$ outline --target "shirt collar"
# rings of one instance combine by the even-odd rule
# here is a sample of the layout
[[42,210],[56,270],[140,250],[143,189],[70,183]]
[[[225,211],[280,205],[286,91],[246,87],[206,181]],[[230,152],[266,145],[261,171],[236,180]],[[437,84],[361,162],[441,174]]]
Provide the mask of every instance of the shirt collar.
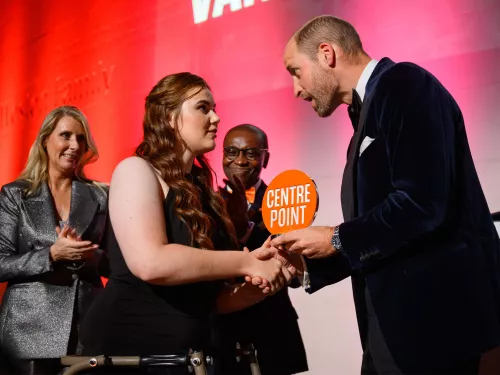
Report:
[[356,90],[360,97],[362,102],[364,99],[366,88],[366,86],[378,62],[377,60],[372,59],[366,66],[363,71],[358,81],[356,88]]

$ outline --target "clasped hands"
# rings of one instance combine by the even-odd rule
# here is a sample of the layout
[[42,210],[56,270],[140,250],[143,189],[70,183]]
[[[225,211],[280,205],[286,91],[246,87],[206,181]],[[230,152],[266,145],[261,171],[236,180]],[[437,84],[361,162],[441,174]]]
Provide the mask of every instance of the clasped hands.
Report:
[[246,247],[243,251],[247,252],[259,262],[253,274],[245,277],[245,282],[251,284],[256,287],[261,289],[263,294],[272,295],[291,283],[294,277],[303,272],[302,261],[299,256],[277,248],[271,245],[271,237],[269,237],[263,245],[259,248],[250,253]]
[[269,237],[261,248],[255,250],[251,253],[257,260],[266,261],[274,260],[277,270],[269,276],[261,274],[249,275],[245,277],[245,281],[259,287],[266,294],[274,294],[286,285],[290,284],[294,277],[303,275],[304,271],[304,267],[302,256],[313,259],[318,259],[328,257],[333,255],[337,252],[331,243],[334,227],[316,226],[289,232],[274,238]]

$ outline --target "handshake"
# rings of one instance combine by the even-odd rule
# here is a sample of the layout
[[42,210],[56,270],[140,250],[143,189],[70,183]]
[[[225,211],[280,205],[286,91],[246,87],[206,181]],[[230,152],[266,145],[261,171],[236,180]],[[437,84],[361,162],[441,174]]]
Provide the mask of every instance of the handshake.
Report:
[[263,294],[272,295],[291,283],[294,277],[303,275],[303,262],[300,255],[288,252],[281,246],[275,247],[271,245],[271,235],[261,247],[251,252],[247,248],[243,249],[252,257],[251,265],[249,274],[245,277],[245,282],[251,284],[255,287],[260,289]]
[[333,246],[331,242],[335,227],[319,226],[312,226],[306,228],[288,232],[273,239],[270,236],[263,245],[249,254],[252,255],[254,261],[253,266],[246,274],[245,281],[261,289],[264,294],[275,293],[291,282],[293,278],[304,274],[304,265],[302,256],[311,259],[320,259],[334,256],[338,252]]

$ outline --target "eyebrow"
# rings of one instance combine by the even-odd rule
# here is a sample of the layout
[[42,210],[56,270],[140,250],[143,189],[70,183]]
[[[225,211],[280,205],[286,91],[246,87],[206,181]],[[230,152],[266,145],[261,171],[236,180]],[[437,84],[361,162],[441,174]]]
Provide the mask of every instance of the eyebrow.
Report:
[[211,106],[215,109],[216,108],[216,104],[207,100],[203,99],[201,100],[200,100],[196,103],[197,105],[200,104],[205,104],[209,106]]

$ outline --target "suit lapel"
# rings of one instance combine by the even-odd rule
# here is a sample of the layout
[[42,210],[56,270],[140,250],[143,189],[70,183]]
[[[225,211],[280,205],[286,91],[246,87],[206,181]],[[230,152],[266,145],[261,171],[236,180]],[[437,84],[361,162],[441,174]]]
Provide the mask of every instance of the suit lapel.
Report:
[[262,180],[260,184],[260,185],[256,192],[254,203],[250,205],[249,216],[250,220],[258,224],[263,221],[262,220],[262,213],[261,211],[263,199],[267,186]]
[[365,134],[365,127],[367,112],[371,102],[371,96],[364,99],[366,100],[363,104],[358,124],[358,131],[354,134],[353,138],[353,142],[348,156],[348,164],[350,161],[355,168],[359,158],[360,147],[364,138]]
[[346,221],[354,219],[357,215],[357,163],[359,155],[359,151],[364,132],[364,126],[368,105],[368,101],[362,108],[358,125],[358,130],[354,134],[350,142],[347,158],[347,162],[344,171],[341,189],[341,202],[344,219]]
[[262,205],[263,198],[266,190],[267,189],[267,185],[262,181],[261,182],[259,188],[256,192],[255,199],[254,203],[251,205],[251,209],[258,211],[261,209]]
[[55,209],[52,196],[49,188],[46,182],[43,182],[37,193],[25,199],[24,203],[29,220],[33,226],[33,230],[37,235],[38,239],[42,242],[46,241],[51,242],[55,242],[57,238],[57,234],[55,229],[58,224],[56,221]]
[[90,186],[75,179],[72,184],[71,201],[70,212],[68,220],[69,225],[74,228],[80,236],[84,234],[92,221],[100,205],[94,200],[90,190]]
[[366,85],[365,94],[358,124],[357,131],[353,136],[350,142],[348,150],[347,161],[343,176],[341,191],[341,201],[344,220],[346,221],[354,219],[358,215],[357,208],[357,203],[358,199],[357,192],[357,165],[359,157],[359,153],[360,147],[365,135],[365,126],[368,112],[373,96],[372,94],[382,73],[389,68],[394,65],[394,62],[387,58],[383,58],[378,63]]

